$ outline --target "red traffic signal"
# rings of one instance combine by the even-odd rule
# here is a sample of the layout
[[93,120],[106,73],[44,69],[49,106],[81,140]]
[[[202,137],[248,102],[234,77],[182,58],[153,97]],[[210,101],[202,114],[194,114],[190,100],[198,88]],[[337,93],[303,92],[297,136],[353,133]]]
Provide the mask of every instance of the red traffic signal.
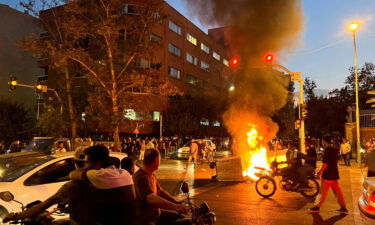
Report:
[[266,55],[266,59],[265,57],[267,63],[272,63],[272,62],[274,58],[275,57],[271,54]]
[[239,63],[239,58],[237,57],[233,57],[230,61],[231,68],[232,67],[237,67]]

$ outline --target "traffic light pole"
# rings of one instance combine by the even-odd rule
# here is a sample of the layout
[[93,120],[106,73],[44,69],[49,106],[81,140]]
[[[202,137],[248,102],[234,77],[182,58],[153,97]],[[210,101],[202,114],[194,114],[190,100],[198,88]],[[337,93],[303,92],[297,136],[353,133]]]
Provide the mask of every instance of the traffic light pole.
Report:
[[[298,82],[299,84],[299,107],[301,107],[304,103],[304,90],[303,88],[304,84],[304,80],[303,80],[300,72],[293,72],[286,68],[286,67],[276,64],[272,64],[272,67],[277,68],[282,70],[291,76],[291,80],[294,82]],[[299,111],[300,126],[299,131],[300,147],[300,151],[305,154],[306,154],[305,137],[305,125],[304,121],[305,119],[300,109]]]
[[[63,107],[62,100],[59,95],[57,91],[55,89],[47,88],[45,89],[48,91],[50,91],[54,93],[60,104],[60,114],[62,117],[63,113]],[[38,89],[36,86],[28,85],[20,83],[15,84],[17,85],[13,85],[16,86],[25,87],[35,89],[33,90]],[[38,104],[39,106],[39,101]]]

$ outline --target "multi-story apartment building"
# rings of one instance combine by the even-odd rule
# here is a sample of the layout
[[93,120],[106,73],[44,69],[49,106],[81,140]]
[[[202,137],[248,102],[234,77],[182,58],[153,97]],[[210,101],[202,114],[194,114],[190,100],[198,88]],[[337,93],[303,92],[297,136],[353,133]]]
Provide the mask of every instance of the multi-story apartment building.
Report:
[[34,113],[36,102],[36,98],[33,90],[28,88],[18,87],[13,91],[9,93],[9,85],[8,87],[9,76],[13,76],[17,77],[18,82],[26,84],[34,85],[38,76],[44,72],[37,66],[35,57],[34,59],[31,53],[22,50],[17,44],[18,41],[32,34],[40,32],[40,28],[35,24],[35,18],[25,13],[12,8],[7,5],[0,4],[0,64],[0,98],[13,100],[24,105]]
[[[163,13],[167,17],[160,23],[156,24],[150,38],[160,40],[161,46],[160,50],[155,53],[156,63],[151,62],[146,59],[138,58],[136,61],[139,67],[147,67],[160,70],[161,74],[165,76],[185,94],[192,92],[202,92],[205,90],[210,90],[219,92],[224,90],[227,91],[228,83],[227,81],[231,72],[229,65],[229,60],[230,56],[227,49],[221,41],[223,34],[220,29],[215,29],[209,30],[207,34],[200,29],[185,17],[167,3],[163,5]],[[127,127],[122,127],[121,132],[126,133],[130,133],[134,131],[136,124],[143,124],[142,128],[137,129],[142,133],[157,133],[162,113],[158,107],[154,108],[150,107],[149,112],[141,112],[134,109],[128,109],[125,113],[125,117],[134,122]],[[137,14],[137,8],[140,4],[141,0],[129,0],[124,6],[123,11],[124,15],[133,16]],[[46,70],[46,77],[48,74],[48,86],[52,87],[56,86],[56,81],[58,74],[50,73]],[[202,118],[201,126],[220,126],[219,121],[210,121]],[[144,114],[150,114],[154,123],[150,123],[143,121]],[[127,30],[123,30],[123,38],[126,39]],[[39,64],[45,68],[47,64]]]

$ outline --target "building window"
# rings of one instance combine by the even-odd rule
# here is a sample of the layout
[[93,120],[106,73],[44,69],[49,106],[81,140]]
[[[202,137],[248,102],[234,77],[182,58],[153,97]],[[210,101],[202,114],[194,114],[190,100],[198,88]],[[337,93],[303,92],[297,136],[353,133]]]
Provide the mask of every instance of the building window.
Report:
[[186,53],[186,60],[191,63],[195,65],[198,65],[198,58],[194,56],[189,53]]
[[218,127],[222,126],[221,125],[219,121],[214,121],[213,124],[213,126]]
[[157,41],[161,41],[161,37],[155,34],[151,33],[150,36],[150,40]]
[[200,124],[204,126],[209,126],[209,120],[204,118],[203,117],[200,121]]
[[136,120],[137,116],[136,117],[136,113],[134,109],[125,109],[124,112],[124,118],[132,120]]
[[141,68],[145,69],[146,68],[150,68],[150,61],[143,58],[138,57],[135,61],[136,65],[137,68]]
[[191,43],[196,46],[197,44],[197,39],[188,33],[187,34],[187,40]]
[[207,63],[203,61],[201,61],[201,67],[203,70],[210,71],[210,65]]
[[187,74],[186,77],[186,83],[192,84],[193,85],[197,85],[198,82],[196,81],[198,81],[197,78],[189,74]]
[[121,29],[120,31],[119,29],[119,40],[126,40],[127,39],[126,34],[126,30],[125,29]]
[[180,79],[181,71],[173,67],[169,67],[169,74],[170,76],[175,78]]
[[179,35],[181,35],[182,31],[181,33],[181,27],[177,25],[171,21],[169,21],[169,29],[173,31]]
[[175,55],[180,57],[181,55],[181,49],[171,44],[169,44],[168,48],[170,53],[174,54]]
[[216,60],[220,61],[220,57],[221,58],[219,54],[214,51],[213,52],[213,56]]
[[210,52],[210,50],[208,46],[202,43],[201,44],[201,50],[207,53],[208,55]]
[[152,113],[152,120],[155,121],[160,121],[160,112],[156,111],[155,111],[153,112]]
[[205,89],[205,87],[206,89],[208,85],[206,81],[200,81],[199,84],[200,87]]
[[225,66],[229,66],[229,61],[227,59],[223,59],[223,63]]
[[126,4],[124,4],[123,11],[122,13],[125,14],[129,14],[138,15],[139,13],[136,5]]

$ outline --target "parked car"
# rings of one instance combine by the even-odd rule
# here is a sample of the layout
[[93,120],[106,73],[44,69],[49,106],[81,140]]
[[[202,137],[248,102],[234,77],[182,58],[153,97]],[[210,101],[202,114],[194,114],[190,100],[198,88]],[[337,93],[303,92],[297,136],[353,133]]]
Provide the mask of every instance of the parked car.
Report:
[[23,151],[27,151],[40,152],[46,154],[54,154],[58,143],[63,142],[64,148],[68,151],[72,151],[70,141],[68,138],[62,138],[44,137],[34,137],[32,141],[27,145]]
[[[189,158],[190,150],[190,142],[177,149],[177,151],[171,156],[174,158],[181,159],[185,159]],[[208,139],[204,139],[204,141],[205,145],[210,147],[213,151],[216,151],[216,145],[212,141]],[[196,139],[196,142],[199,142],[203,139]]]
[[368,224],[375,224],[375,177],[365,178],[363,185],[362,194],[359,199],[358,202],[359,207],[363,221]]
[[[39,152],[21,152],[19,153],[13,153],[0,156],[0,192],[9,191],[15,196],[17,201],[24,203],[29,203],[38,200],[42,201],[53,195],[64,184],[69,180],[69,173],[76,168],[72,159],[74,154],[73,152],[50,155],[43,154]],[[0,199],[0,225],[2,225],[2,218],[10,212],[16,212],[20,211],[20,205],[14,202],[5,202]],[[118,168],[120,165],[120,161],[127,156],[125,153],[111,152],[110,155],[111,159]]]

